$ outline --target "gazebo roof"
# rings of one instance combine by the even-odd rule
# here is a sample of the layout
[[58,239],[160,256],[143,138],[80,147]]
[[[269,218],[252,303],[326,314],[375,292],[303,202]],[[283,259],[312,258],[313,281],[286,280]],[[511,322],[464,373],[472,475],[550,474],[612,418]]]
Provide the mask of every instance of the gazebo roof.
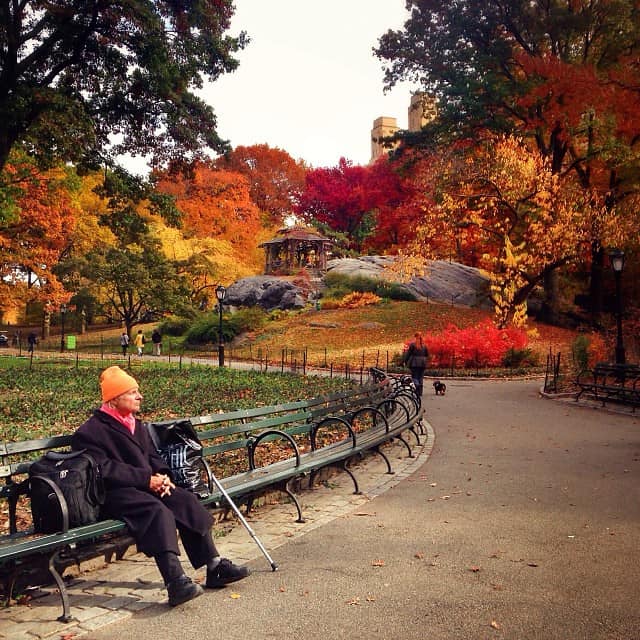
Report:
[[280,244],[288,240],[326,242],[330,243],[331,240],[321,235],[315,230],[311,228],[298,225],[295,226],[282,228],[278,231],[278,235],[258,246],[262,246],[274,244]]

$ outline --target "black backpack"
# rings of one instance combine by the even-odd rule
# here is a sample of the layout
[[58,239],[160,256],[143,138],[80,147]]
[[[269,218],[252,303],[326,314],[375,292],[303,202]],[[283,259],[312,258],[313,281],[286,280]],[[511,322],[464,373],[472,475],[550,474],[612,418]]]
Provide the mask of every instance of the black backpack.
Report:
[[164,424],[146,423],[147,429],[158,452],[170,468],[176,485],[193,492],[201,498],[205,498],[210,495],[211,487],[211,471],[202,454],[202,445],[192,424],[189,420],[181,420],[168,425]]
[[29,469],[29,491],[34,531],[41,533],[65,532],[72,528],[96,522],[100,516],[100,509],[105,499],[104,481],[99,466],[91,456],[83,451],[61,452],[49,451],[40,459],[32,463]]

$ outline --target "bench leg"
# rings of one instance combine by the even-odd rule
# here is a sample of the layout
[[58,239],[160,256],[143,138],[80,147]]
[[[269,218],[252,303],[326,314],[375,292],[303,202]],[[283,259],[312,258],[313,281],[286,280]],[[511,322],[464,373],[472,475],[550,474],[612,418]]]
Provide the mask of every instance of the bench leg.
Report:
[[303,518],[301,506],[297,498],[290,488],[289,485],[292,479],[289,479],[284,485],[283,489],[285,493],[289,496],[295,505],[298,513],[298,517],[296,522],[300,523],[304,523],[305,519]]
[[19,573],[19,569],[13,569],[10,575],[5,583],[5,592],[6,596],[5,607],[9,607],[10,606],[17,577]]
[[409,459],[414,457],[411,447],[408,442],[404,439],[402,435],[399,435],[395,437],[402,442],[404,444],[408,451],[408,455]]
[[417,443],[418,446],[422,445],[421,444],[420,438],[418,433],[414,426],[413,425],[410,429],[411,433],[412,432],[416,439]]
[[70,611],[70,605],[68,593],[66,589],[66,586],[62,577],[55,567],[55,562],[62,550],[62,548],[49,557],[48,568],[51,575],[55,581],[59,591],[62,602],[63,610],[62,615],[57,618],[58,621],[67,623],[71,621],[72,617]]
[[356,478],[352,471],[348,467],[348,460],[343,460],[340,464],[340,466],[351,478],[354,484],[354,494],[359,495],[362,493],[360,489]]
[[374,451],[382,457],[385,462],[387,466],[387,470],[386,473],[391,475],[395,473],[392,469],[390,462],[387,456],[381,451],[379,446],[374,447]]

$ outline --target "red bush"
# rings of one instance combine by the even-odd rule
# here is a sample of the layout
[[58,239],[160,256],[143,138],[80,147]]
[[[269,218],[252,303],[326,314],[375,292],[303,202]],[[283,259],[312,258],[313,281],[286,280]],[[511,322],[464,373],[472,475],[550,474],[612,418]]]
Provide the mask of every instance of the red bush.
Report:
[[[450,367],[454,357],[456,366],[473,367],[500,366],[507,352],[511,349],[524,349],[527,345],[527,335],[524,330],[514,328],[498,329],[491,321],[487,320],[473,327],[461,329],[452,324],[448,325],[444,330],[438,333],[424,333],[423,338],[429,352],[429,365],[436,367]],[[404,348],[408,348],[409,341]]]

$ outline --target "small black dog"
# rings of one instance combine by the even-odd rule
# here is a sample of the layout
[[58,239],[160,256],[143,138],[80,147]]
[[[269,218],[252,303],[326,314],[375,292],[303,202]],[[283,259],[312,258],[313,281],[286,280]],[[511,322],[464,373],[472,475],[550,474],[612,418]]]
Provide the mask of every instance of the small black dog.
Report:
[[433,382],[433,384],[436,395],[440,395],[444,396],[446,391],[446,385],[438,380],[437,380]]

